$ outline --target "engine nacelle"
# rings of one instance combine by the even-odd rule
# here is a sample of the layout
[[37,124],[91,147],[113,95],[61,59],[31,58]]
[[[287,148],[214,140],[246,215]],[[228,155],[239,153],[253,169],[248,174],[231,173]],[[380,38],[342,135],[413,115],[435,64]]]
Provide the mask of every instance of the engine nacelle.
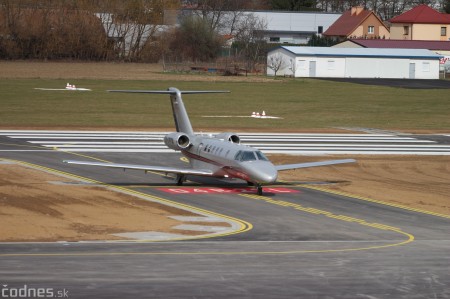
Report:
[[222,139],[226,141],[227,141],[238,144],[240,143],[240,138],[237,134],[233,133],[231,133],[225,132],[227,133],[222,133],[215,136],[215,138]]
[[164,137],[164,141],[165,145],[171,149],[176,150],[183,150],[189,148],[192,144],[190,139],[189,136],[184,133],[180,132],[177,132],[168,134]]

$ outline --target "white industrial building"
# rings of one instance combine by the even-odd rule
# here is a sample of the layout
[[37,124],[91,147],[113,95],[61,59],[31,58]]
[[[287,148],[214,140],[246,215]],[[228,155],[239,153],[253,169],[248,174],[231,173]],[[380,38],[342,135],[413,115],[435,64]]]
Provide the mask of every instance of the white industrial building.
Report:
[[341,78],[382,78],[439,79],[439,60],[441,56],[431,51],[422,49],[400,49],[368,48],[342,48],[320,47],[304,47],[282,46],[269,51],[267,63],[267,74],[270,76],[283,76],[308,77]]
[[[310,12],[296,12],[274,11],[245,11],[233,12],[223,11],[221,13],[222,23],[218,31],[224,35],[230,34],[234,35],[237,25],[250,17],[255,17],[265,25],[265,28],[260,31],[268,43],[285,44],[307,44],[310,38],[314,35],[320,35],[328,29],[342,14],[338,13]],[[181,11],[181,16],[192,14],[202,15],[200,11],[189,9],[185,9]]]
[[244,12],[247,14],[251,13],[256,17],[265,22],[267,26],[263,33],[269,43],[276,43],[303,44],[307,44],[312,35],[316,34],[320,35],[330,27],[342,14],[338,13],[308,12],[289,12],[267,11],[255,11],[253,12]]

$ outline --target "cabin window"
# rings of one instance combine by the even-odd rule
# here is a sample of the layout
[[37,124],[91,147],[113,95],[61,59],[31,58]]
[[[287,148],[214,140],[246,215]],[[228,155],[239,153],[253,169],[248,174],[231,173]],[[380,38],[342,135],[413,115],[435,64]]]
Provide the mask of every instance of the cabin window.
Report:
[[428,62],[423,62],[422,65],[423,72],[430,72],[430,63]]
[[267,157],[260,151],[257,151],[255,152],[258,159],[264,161],[269,161]]
[[280,37],[271,37],[269,38],[270,42],[280,42]]
[[375,30],[373,29],[376,27],[372,26],[368,26],[368,34],[374,34]]
[[446,36],[447,34],[447,27],[441,27],[441,36]]
[[318,26],[318,34],[322,34],[323,32],[323,26]]

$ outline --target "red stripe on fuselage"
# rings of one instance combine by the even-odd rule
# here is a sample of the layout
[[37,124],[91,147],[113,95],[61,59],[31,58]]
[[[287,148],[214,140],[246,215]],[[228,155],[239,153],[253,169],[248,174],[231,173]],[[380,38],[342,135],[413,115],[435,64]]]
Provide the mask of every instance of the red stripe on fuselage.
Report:
[[247,181],[252,181],[249,175],[237,169],[232,168],[229,166],[222,164],[218,162],[201,156],[185,150],[184,151],[183,149],[182,154],[189,158],[203,162],[214,165],[219,167],[229,175],[230,176],[228,177],[241,179]]
[[211,164],[221,167],[222,167],[226,166],[216,161],[203,157],[199,155],[197,155],[186,150],[181,151],[183,155],[184,155],[189,158]]

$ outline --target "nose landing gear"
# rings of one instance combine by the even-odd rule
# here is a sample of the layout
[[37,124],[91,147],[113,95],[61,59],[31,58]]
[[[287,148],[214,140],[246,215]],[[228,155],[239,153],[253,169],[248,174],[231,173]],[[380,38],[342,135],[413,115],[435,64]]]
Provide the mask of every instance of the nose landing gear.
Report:
[[262,192],[262,187],[259,183],[257,186],[257,195],[262,196],[263,190]]

